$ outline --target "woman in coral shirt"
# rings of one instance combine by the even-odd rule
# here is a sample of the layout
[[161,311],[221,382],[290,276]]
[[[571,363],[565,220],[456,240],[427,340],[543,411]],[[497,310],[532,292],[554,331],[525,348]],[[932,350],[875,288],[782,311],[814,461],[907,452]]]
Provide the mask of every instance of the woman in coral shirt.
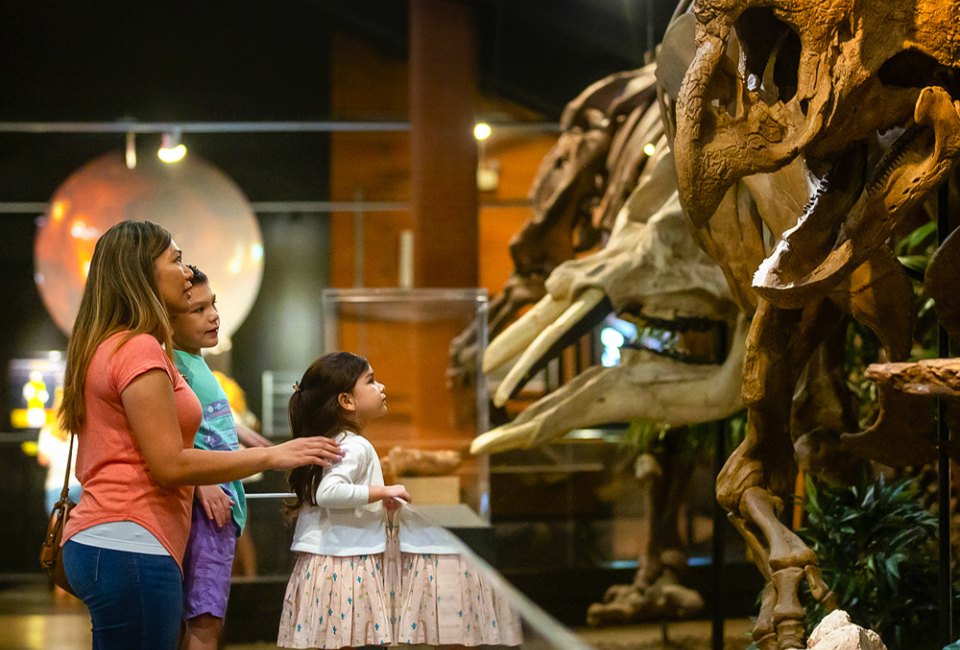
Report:
[[64,428],[78,433],[77,475],[84,489],[79,503],[72,513],[64,533],[64,564],[71,586],[88,607],[92,620],[94,649],[134,648],[172,650],[177,646],[182,604],[182,558],[189,532],[193,486],[229,482],[267,469],[284,470],[307,464],[327,465],[339,459],[339,449],[324,438],[301,438],[276,446],[222,452],[193,449],[193,440],[201,419],[200,404],[173,363],[169,315],[189,308],[191,271],[183,264],[181,252],[167,231],[153,223],[126,221],[111,227],[96,244],[79,312],[69,341],[63,403],[60,415]]

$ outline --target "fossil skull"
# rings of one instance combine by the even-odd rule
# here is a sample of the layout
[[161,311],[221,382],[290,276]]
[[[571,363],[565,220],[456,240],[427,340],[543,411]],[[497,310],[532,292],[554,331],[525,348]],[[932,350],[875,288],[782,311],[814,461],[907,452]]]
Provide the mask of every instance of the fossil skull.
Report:
[[[672,154],[664,153],[648,171],[619,214],[607,245],[594,255],[561,264],[546,281],[547,297],[491,343],[483,361],[487,372],[522,354],[495,392],[494,402],[502,405],[542,358],[572,329],[607,300],[620,317],[684,330],[701,329],[712,342],[714,324],[734,324],[738,312],[722,272],[695,243],[678,202]],[[514,422],[478,437],[471,448],[476,454],[541,443],[576,428],[640,418],[679,425],[725,417],[740,408],[739,378],[746,324],[741,318],[724,364],[714,358],[712,366],[685,363],[642,349],[624,349],[620,365],[612,368],[593,367],[522,413]]]
[[[498,335],[525,307],[540,300],[545,292],[544,281],[555,266],[595,246],[604,232],[609,230],[614,215],[636,182],[636,174],[643,166],[645,141],[635,142],[657,121],[658,113],[645,110],[655,103],[654,66],[613,74],[592,84],[567,105],[560,120],[561,135],[541,163],[530,190],[533,215],[510,241],[510,254],[515,269],[500,292],[489,305],[488,330],[491,337]],[[467,422],[473,419],[475,365],[477,332],[472,326],[454,339],[449,348],[448,385],[455,391],[458,421]]]
[[[779,169],[801,154],[820,184],[817,192],[753,280],[759,294],[781,307],[795,308],[823,295],[882,246],[898,221],[944,178],[960,149],[960,119],[952,96],[959,96],[957,66],[960,61],[960,3],[931,0],[900,2],[856,2],[852,0],[699,0],[695,5],[697,51],[681,86],[677,104],[676,154],[681,202],[696,224],[706,224],[733,182],[753,174]],[[872,156],[879,138],[895,139],[883,157]]]

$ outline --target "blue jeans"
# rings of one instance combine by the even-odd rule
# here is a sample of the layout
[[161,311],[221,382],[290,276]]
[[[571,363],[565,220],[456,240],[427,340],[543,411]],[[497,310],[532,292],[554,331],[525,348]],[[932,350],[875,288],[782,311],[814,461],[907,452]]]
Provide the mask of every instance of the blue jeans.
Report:
[[183,599],[182,578],[179,567],[170,556],[144,554],[106,549],[85,545],[70,540],[64,545],[63,558],[67,577],[76,594],[87,605],[92,620],[93,650],[175,650],[178,643]]

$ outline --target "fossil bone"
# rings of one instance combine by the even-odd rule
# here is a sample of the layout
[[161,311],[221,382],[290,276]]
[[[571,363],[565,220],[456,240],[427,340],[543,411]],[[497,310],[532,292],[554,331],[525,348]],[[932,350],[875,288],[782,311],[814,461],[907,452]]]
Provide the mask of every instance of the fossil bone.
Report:
[[[561,136],[541,163],[530,190],[533,215],[510,242],[510,254],[515,268],[500,293],[491,300],[488,319],[488,336],[493,339],[525,308],[541,299],[545,295],[544,280],[557,265],[595,246],[604,232],[608,232],[617,210],[634,186],[648,156],[643,147],[650,141],[649,128],[658,127],[657,112],[648,110],[655,102],[653,65],[639,69],[613,74],[591,85],[566,106],[560,121]],[[449,348],[448,385],[454,391],[457,421],[470,421],[474,415],[475,391],[474,384],[477,333],[472,325],[452,341]]]
[[[738,310],[728,295],[727,284],[719,268],[709,262],[690,236],[675,196],[671,160],[667,155],[624,206],[606,248],[589,257],[563,264],[548,280],[549,295],[491,344],[486,358],[508,359],[520,345],[529,346],[498,388],[495,401],[500,404],[559,337],[603,297],[609,298],[614,309],[621,313],[630,310],[676,318],[689,317],[725,322],[731,321]],[[678,425],[721,419],[739,410],[740,361],[747,324],[742,316],[731,335],[731,348],[723,364],[711,366],[685,364],[641,350],[623,350],[620,364],[612,368],[593,367],[523,412],[514,422],[476,438],[471,448],[475,454],[543,443],[576,428],[640,418]],[[547,326],[543,325],[551,316],[557,320]]]
[[[782,583],[767,589],[754,637],[759,647],[782,648],[802,647],[802,615],[796,611],[794,575],[800,570],[813,582],[815,558],[801,549],[774,516],[776,495],[788,494],[794,467],[788,444],[793,433],[788,416],[798,379],[820,342],[846,314],[875,330],[889,361],[904,361],[910,349],[913,296],[903,271],[887,246],[890,235],[950,172],[958,153],[960,120],[956,100],[960,46],[960,5],[927,0],[864,3],[847,0],[697,0],[694,5],[696,52],[677,95],[675,151],[681,201],[707,251],[726,270],[735,269],[736,240],[730,241],[722,206],[737,185],[797,164],[815,181],[803,209],[784,219],[772,219],[778,208],[766,193],[754,192],[758,213],[775,244],[753,278],[758,306],[747,341],[743,396],[748,408],[747,438],[728,460],[716,485],[719,502],[743,519],[739,529],[764,549],[765,575]],[[880,418],[864,431],[841,435],[841,448],[889,464],[916,462],[932,454],[921,399],[880,383]],[[948,314],[958,307],[946,288],[955,273],[942,264],[943,277],[932,281]]]

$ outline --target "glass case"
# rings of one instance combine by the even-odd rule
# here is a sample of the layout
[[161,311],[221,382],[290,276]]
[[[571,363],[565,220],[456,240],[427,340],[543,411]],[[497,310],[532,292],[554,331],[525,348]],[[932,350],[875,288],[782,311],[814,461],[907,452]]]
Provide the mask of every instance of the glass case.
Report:
[[378,380],[386,386],[388,415],[371,423],[366,434],[383,459],[385,479],[404,483],[418,507],[433,508],[440,517],[469,518],[470,513],[455,514],[458,505],[468,506],[474,517],[490,521],[487,459],[468,455],[471,439],[487,429],[486,388],[476,377],[486,342],[487,296],[485,289],[329,289],[322,291],[323,353],[346,350],[368,358]]
[[[455,535],[444,529],[446,525],[440,519],[448,514],[449,506],[422,506],[410,505],[408,514],[425,525],[437,527],[437,540],[460,556],[459,567],[479,576],[480,594],[471,593],[471,598],[483,596],[484,602],[493,604],[497,617],[497,626],[504,628],[501,633],[487,639],[484,648],[518,648],[568,650],[588,650],[591,645],[555,619],[509,582],[481,555],[476,553],[472,545],[465,544],[459,532]],[[290,575],[291,554],[285,551],[290,542],[281,532],[279,502],[286,494],[259,491],[248,495],[250,510],[256,522],[257,535],[263,542],[258,548],[284,549],[260,563],[257,575],[234,575],[223,640],[225,647],[263,647],[275,643],[287,581]],[[437,593],[438,611],[461,611],[465,616],[472,606],[463,599],[468,594],[442,587]],[[449,647],[467,642],[451,637],[458,633],[456,625],[446,625],[439,645],[420,644],[413,647]],[[383,556],[387,564],[398,561],[397,546]]]

